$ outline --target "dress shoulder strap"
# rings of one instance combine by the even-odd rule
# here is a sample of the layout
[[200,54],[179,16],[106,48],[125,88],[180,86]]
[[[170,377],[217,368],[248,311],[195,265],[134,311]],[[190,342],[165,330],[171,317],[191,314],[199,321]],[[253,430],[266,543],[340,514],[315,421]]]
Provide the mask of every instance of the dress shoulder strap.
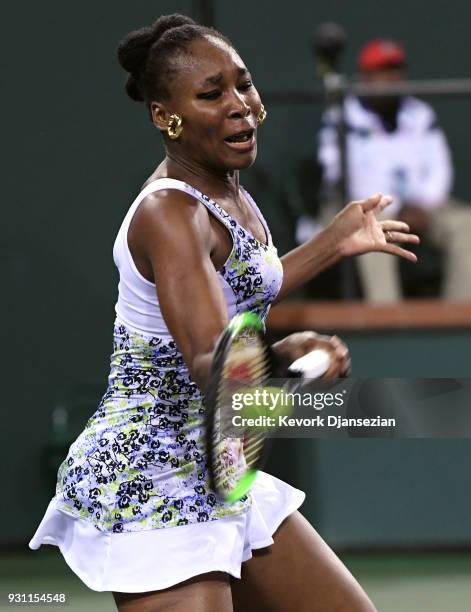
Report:
[[180,180],[169,178],[161,178],[153,181],[146,186],[139,194],[136,200],[131,208],[137,207],[141,201],[151,193],[166,189],[175,189],[186,193],[198,200],[217,218],[232,232],[237,224],[217,203],[194,187]]

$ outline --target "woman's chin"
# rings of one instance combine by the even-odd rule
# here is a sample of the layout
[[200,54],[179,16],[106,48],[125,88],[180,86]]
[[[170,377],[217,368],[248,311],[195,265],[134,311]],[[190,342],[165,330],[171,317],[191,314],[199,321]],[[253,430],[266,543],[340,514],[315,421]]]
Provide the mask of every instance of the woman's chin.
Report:
[[230,170],[243,170],[248,168],[253,165],[256,159],[257,155],[257,149],[256,146],[253,150],[246,154],[241,156],[237,159],[232,158],[230,161]]

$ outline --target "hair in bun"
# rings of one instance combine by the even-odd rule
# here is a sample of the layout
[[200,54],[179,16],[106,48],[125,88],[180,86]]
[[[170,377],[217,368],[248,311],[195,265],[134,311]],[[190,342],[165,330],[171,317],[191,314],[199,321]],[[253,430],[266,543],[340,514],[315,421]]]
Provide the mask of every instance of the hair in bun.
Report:
[[194,20],[187,16],[179,14],[163,15],[150,26],[135,30],[126,35],[118,47],[118,60],[122,68],[129,73],[125,88],[131,99],[149,104],[151,100],[164,99],[169,95],[168,87],[174,73],[174,58],[180,54],[187,53],[191,42],[196,39],[209,35],[216,36],[232,46],[229,40],[216,30],[197,24]]

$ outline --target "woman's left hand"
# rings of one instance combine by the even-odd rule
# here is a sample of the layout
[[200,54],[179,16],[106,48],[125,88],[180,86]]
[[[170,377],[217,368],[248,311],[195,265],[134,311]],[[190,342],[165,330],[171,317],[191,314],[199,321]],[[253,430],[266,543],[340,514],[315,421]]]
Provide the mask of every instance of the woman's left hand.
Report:
[[349,351],[346,345],[336,336],[331,336],[321,335],[311,331],[305,331],[292,334],[273,344],[271,348],[278,357],[286,363],[292,363],[297,359],[316,349],[322,349],[327,350],[330,355],[330,365],[328,370],[322,377],[322,379],[332,379],[349,376],[351,372],[351,361]]
[[406,243],[417,244],[421,241],[418,236],[409,233],[410,229],[406,223],[395,220],[379,221],[376,216],[392,202],[392,197],[377,194],[365,200],[352,202],[337,214],[330,227],[334,234],[341,256],[351,256],[376,251],[383,252],[399,256],[414,262],[418,259],[415,254],[394,243]]

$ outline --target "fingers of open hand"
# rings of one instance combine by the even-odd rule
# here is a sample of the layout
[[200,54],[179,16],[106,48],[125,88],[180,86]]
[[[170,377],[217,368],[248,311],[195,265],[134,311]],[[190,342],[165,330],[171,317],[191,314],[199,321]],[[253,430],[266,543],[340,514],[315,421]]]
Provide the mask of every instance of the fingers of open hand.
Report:
[[405,242],[413,244],[417,244],[420,243],[420,237],[414,234],[410,234],[410,228],[408,224],[401,221],[393,220],[385,220],[380,223],[381,228],[385,236],[386,242]]
[[388,205],[392,203],[393,199],[392,197],[388,195],[384,195],[380,200],[377,208],[377,212],[380,212],[384,210]]
[[389,231],[400,231],[408,233],[410,229],[409,225],[405,222],[391,219],[386,219],[388,220],[381,221],[379,224],[384,232]]
[[386,230],[385,234],[387,242],[399,242],[403,243],[404,242],[416,244],[420,243],[420,239],[417,235],[395,231]]
[[365,200],[352,202],[352,204],[360,204],[364,212],[374,209],[378,204],[383,196],[384,195],[380,193],[376,193]]
[[381,250],[384,252],[401,257],[415,263],[417,260],[417,256],[413,253],[394,244],[386,243]]
[[393,199],[391,196],[378,193],[365,200],[360,202],[361,205],[364,212],[375,210],[375,212],[381,212],[387,206],[391,203]]

